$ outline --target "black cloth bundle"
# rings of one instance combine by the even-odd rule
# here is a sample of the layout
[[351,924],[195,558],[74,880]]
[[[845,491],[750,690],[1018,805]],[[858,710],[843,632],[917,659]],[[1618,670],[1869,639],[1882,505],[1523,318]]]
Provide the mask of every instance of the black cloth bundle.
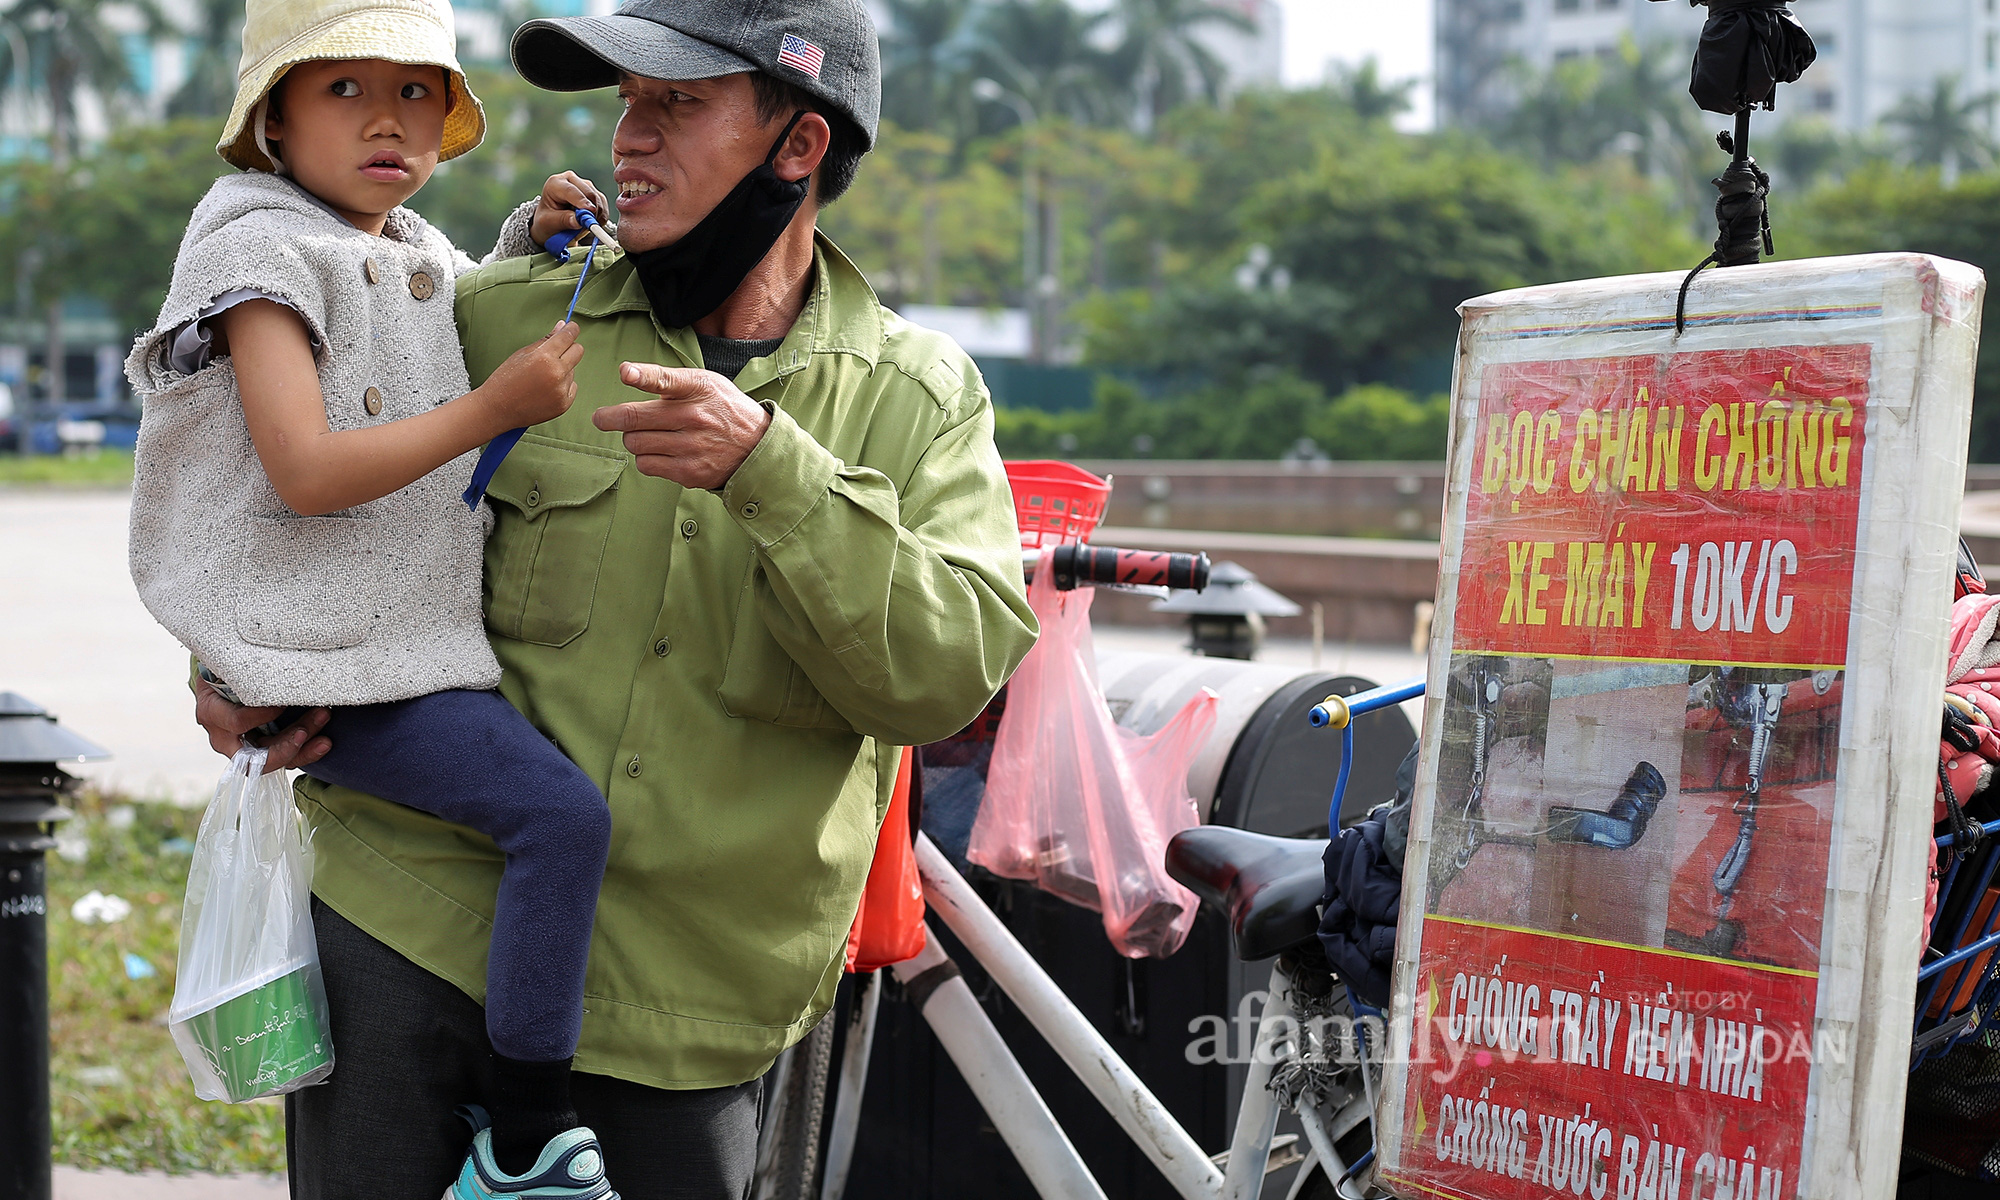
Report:
[[1706,0],[1709,11],[1693,61],[1689,91],[1701,109],[1729,116],[1752,107],[1773,108],[1777,84],[1795,82],[1817,57],[1811,37],[1782,0]]

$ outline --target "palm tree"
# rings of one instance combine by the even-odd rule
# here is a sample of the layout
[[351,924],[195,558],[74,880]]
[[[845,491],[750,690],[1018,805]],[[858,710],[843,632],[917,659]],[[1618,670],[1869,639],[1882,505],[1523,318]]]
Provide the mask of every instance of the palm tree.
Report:
[[1139,132],[1148,133],[1161,115],[1198,94],[1212,101],[1219,99],[1226,72],[1220,60],[1201,40],[1199,31],[1214,24],[1249,33],[1255,26],[1239,7],[1210,0],[1114,0],[1112,14],[1119,36],[1116,52],[1134,103],[1134,123]]
[[978,0],[885,0],[883,7],[887,20],[880,37],[883,75],[883,117],[906,128],[969,131],[969,98],[966,93],[967,68],[973,53],[972,22]]
[[1987,117],[2000,94],[1986,92],[1967,98],[1959,97],[1960,78],[1953,73],[1937,76],[1928,95],[1913,93],[1905,96],[1884,118],[1885,122],[1902,127],[1905,132],[1905,152],[1913,163],[1939,166],[1944,186],[1955,186],[1961,165],[1983,166],[1995,160],[1995,147],[1982,118]]
[[[137,10],[149,37],[161,35],[169,29],[154,0],[16,0],[0,12],[0,32],[9,47],[0,84],[4,88],[18,71],[40,79],[49,109],[48,147],[51,167],[59,174],[65,171],[76,147],[76,101],[86,89],[106,99],[132,90],[135,83],[118,33],[105,21],[106,11],[115,5]],[[54,403],[64,399],[64,343],[62,331],[61,293],[49,297],[46,312],[47,398]],[[28,61],[16,61],[24,51]],[[60,261],[53,254],[43,261]]]
[[169,116],[221,116],[229,110],[234,94],[243,20],[242,0],[196,0],[194,27],[189,30],[190,53],[185,78],[168,103]]
[[135,82],[118,32],[104,19],[108,10],[115,7],[136,9],[144,23],[147,37],[164,36],[170,29],[154,0],[17,0],[0,12],[0,28],[6,31],[8,43],[24,47],[30,61],[20,64],[10,50],[0,85],[4,87],[15,70],[39,73],[50,115],[49,144],[51,159],[58,167],[65,165],[76,148],[76,102],[81,92],[92,91],[105,98],[132,91]]
[[1382,78],[1378,61],[1371,55],[1358,66],[1341,65],[1336,67],[1329,81],[1333,90],[1362,121],[1369,123],[1387,121],[1410,110],[1412,106],[1411,96],[1417,85],[1416,79],[1406,79],[1386,84]]
[[1619,133],[1632,133],[1639,149],[1637,166],[1644,174],[1680,178],[1690,174],[1686,167],[1696,146],[1709,146],[1698,130],[1697,110],[1687,102],[1685,61],[1678,46],[1670,41],[1656,41],[1643,45],[1628,35],[1621,40],[1616,53],[1606,58],[1595,101],[1619,127]]
[[1118,101],[1110,81],[1116,69],[1108,54],[1098,47],[1099,32],[1108,18],[1104,13],[1083,13],[1067,0],[1001,0],[985,7],[978,20],[979,43],[978,60],[990,75],[1023,96],[1041,118],[1063,116],[1083,124],[1103,124],[1113,119]]

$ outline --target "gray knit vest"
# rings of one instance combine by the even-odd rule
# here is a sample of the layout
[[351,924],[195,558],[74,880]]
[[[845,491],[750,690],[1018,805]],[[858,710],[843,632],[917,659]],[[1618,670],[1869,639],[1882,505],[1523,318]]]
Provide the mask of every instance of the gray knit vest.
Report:
[[330,427],[337,432],[411,417],[470,390],[453,319],[453,279],[465,259],[444,236],[405,208],[391,211],[382,237],[359,231],[280,177],[255,172],[221,178],[196,208],[180,248],[167,301],[153,330],[137,340],[125,367],[142,405],[130,529],[130,567],[141,598],[156,618],[251,705],[350,705],[402,699],[446,689],[496,687],[501,673],[482,628],[481,579],[485,518],[459,500],[477,455],[469,452],[392,495],[335,514],[303,518],[286,508],[263,471],[246,427],[231,359],[225,355],[190,376],[171,371],[164,358],[174,332],[225,292],[251,287],[282,298],[298,310],[319,340],[318,374]]

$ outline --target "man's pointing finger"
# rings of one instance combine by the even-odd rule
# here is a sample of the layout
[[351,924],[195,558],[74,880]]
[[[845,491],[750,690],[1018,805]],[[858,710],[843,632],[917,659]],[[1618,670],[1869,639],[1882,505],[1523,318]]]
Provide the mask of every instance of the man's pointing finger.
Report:
[[692,400],[706,394],[712,386],[710,372],[692,368],[670,368],[654,364],[625,362],[620,365],[620,381],[632,388],[671,400]]
[[607,432],[676,431],[686,427],[693,411],[682,400],[654,398],[602,407],[592,412],[592,422],[599,429]]

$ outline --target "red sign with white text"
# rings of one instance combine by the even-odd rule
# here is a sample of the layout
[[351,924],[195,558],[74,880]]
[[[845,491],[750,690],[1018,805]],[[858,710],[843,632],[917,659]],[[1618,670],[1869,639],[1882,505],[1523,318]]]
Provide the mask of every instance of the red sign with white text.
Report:
[[1560,1194],[1666,1200],[1670,1197],[1728,1195],[1765,1200],[1793,1195],[1812,1057],[1837,1048],[1813,1045],[1814,975],[1585,943],[1538,933],[1435,919],[1427,923],[1417,979],[1418,1022],[1403,1131],[1423,1188],[1446,1194],[1538,1200]]

